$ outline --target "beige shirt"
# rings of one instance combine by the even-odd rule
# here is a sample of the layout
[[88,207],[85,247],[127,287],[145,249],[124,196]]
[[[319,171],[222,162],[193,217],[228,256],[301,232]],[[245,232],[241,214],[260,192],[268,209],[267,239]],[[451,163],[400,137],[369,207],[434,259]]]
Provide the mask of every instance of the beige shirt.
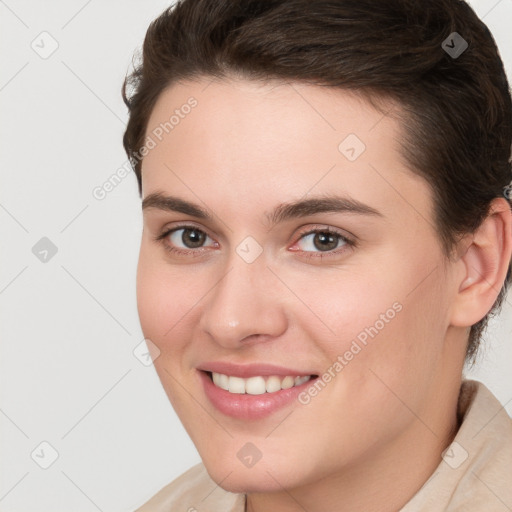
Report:
[[[453,442],[444,453],[443,459],[429,479],[418,492],[399,512],[512,512],[512,421],[502,405],[482,383],[466,379],[462,384],[458,407],[458,411],[462,424]],[[246,495],[229,493],[218,486],[209,476],[203,464],[197,464],[160,491],[135,512],[244,512]]]

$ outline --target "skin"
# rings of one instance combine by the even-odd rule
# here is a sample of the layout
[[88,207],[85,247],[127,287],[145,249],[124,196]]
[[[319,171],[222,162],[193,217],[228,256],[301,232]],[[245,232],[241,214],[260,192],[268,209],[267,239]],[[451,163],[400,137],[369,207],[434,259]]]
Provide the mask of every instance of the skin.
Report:
[[[146,207],[137,276],[137,303],[142,330],[161,352],[153,362],[166,392],[212,478],[228,491],[248,493],[248,511],[395,511],[405,505],[435,470],[458,428],[455,412],[469,327],[488,313],[504,280],[511,251],[510,209],[505,200],[495,200],[492,213],[477,232],[464,238],[448,260],[443,253],[432,218],[433,196],[428,184],[409,170],[399,152],[400,124],[395,118],[383,115],[353,93],[301,84],[261,83],[232,78],[221,81],[205,78],[168,87],[160,96],[149,121],[147,135],[193,95],[199,104],[145,156],[142,168],[143,199],[155,192],[176,196],[210,210],[213,220]],[[196,368],[206,361],[227,361],[241,364],[270,363],[321,374],[351,347],[352,341],[397,302],[402,309],[306,406],[296,401],[266,418],[250,422],[222,415],[206,398]],[[380,212],[381,216],[331,211],[283,221],[271,227],[265,215],[282,203],[334,193],[355,199]],[[208,234],[202,248],[189,248],[189,254],[170,253],[165,244],[187,250],[181,234],[156,241],[161,232],[185,224],[194,226]],[[335,229],[356,243],[344,246],[342,239],[330,254],[315,248],[308,230]],[[365,143],[367,149],[352,163],[337,148],[350,133]],[[236,247],[250,235],[264,250],[250,265],[236,253]],[[250,441],[263,456],[251,469],[243,466],[236,453]]]

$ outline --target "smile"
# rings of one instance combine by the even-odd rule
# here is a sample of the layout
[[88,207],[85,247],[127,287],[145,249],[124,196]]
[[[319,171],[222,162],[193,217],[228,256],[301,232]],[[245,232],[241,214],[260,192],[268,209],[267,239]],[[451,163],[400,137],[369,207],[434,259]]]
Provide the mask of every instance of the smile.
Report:
[[275,376],[255,376],[248,378],[244,378],[222,374],[215,372],[209,372],[215,386],[231,393],[236,394],[240,394],[261,395],[267,393],[273,393],[300,385],[310,380],[314,376],[287,376],[283,377]]
[[197,373],[207,399],[220,413],[240,420],[251,421],[262,419],[284,408],[292,406],[301,406],[297,400],[298,395],[318,379],[318,375],[285,375],[280,376],[272,375],[253,375],[246,377],[235,376],[211,371],[202,370]]

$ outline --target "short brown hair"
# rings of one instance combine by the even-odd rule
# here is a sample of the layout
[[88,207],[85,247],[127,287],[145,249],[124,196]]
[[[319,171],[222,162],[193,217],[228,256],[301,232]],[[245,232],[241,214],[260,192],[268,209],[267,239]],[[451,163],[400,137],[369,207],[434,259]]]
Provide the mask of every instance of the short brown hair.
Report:
[[[179,0],[150,24],[144,41],[142,57],[123,83],[122,94],[129,111],[129,120],[123,139],[123,144],[137,177],[141,195],[141,158],[134,158],[143,145],[149,117],[161,92],[175,82],[208,76],[222,79],[234,75],[253,80],[281,79],[350,90],[374,99],[390,99],[403,108],[401,152],[412,170],[426,180],[434,192],[435,223],[447,257],[461,235],[473,232],[488,214],[491,201],[503,195],[504,188],[511,181],[512,103],[509,86],[500,55],[490,31],[464,0],[256,0]],[[466,358],[473,360],[490,314],[498,313],[511,280],[510,264],[506,281],[490,313],[470,329]],[[461,55],[450,54],[446,49],[455,46],[453,32],[458,33],[469,46]]]

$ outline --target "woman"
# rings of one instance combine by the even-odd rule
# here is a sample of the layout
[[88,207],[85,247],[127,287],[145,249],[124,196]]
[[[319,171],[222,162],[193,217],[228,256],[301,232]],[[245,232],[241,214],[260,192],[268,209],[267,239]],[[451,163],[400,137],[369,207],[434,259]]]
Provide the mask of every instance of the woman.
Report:
[[512,425],[505,411],[483,384],[462,379],[463,362],[474,359],[489,313],[498,310],[510,279],[512,224],[509,194],[511,178],[512,102],[502,63],[489,31],[465,2],[453,0],[278,1],[184,0],[158,17],[147,30],[142,61],[124,83],[123,94],[130,116],[123,142],[138,179],[144,219],[136,289],[140,321],[164,389],[203,460],[138,510],[279,511],[500,511],[512,508]]

